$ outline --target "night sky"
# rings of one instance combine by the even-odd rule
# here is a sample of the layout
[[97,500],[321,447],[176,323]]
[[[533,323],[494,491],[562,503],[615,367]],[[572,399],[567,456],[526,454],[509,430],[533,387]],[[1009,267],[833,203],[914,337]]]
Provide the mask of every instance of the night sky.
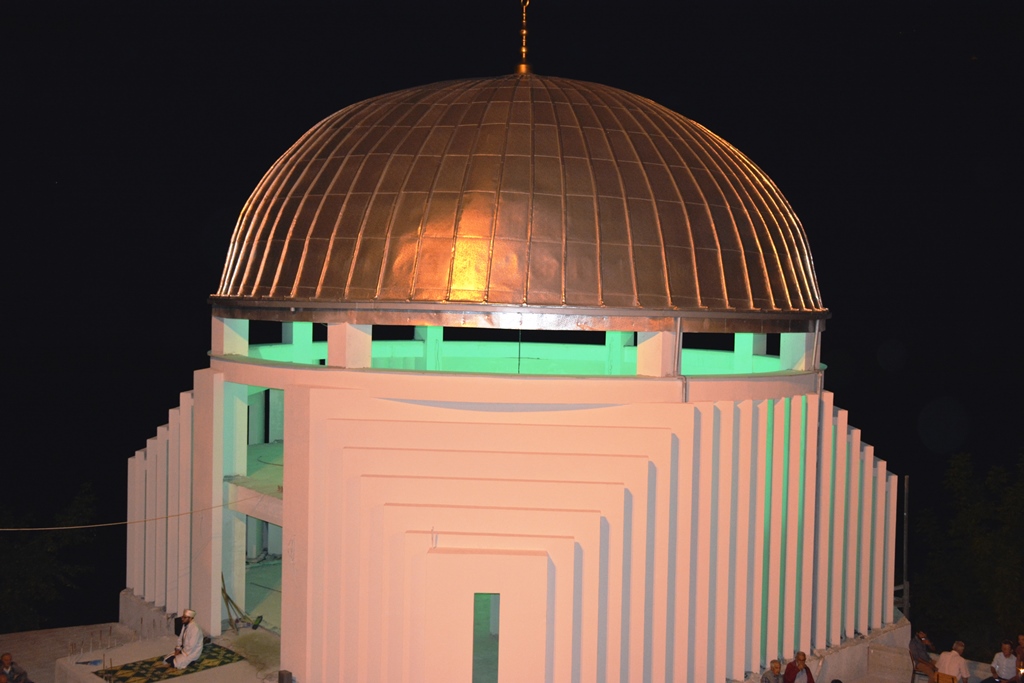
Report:
[[[4,6],[0,28],[5,150],[3,241],[8,395],[5,414],[4,499],[10,511],[44,525],[87,482],[99,496],[94,522],[125,518],[125,462],[166,419],[209,349],[209,294],[215,291],[235,220],[249,194],[276,158],[305,131],[331,113],[370,96],[442,80],[511,73],[518,59],[518,0],[353,3],[335,2],[39,2]],[[806,227],[829,320],[822,344],[826,386],[892,472],[911,475],[916,491],[929,487],[951,454],[968,450],[982,463],[1010,462],[1022,451],[1021,269],[1024,109],[1024,2],[835,2],[534,0],[529,10],[529,59],[536,73],[606,83],[647,97],[709,127],[752,158],[779,186]],[[102,532],[95,543],[96,570],[77,601],[52,616],[52,626],[115,620],[124,576],[123,529]]]

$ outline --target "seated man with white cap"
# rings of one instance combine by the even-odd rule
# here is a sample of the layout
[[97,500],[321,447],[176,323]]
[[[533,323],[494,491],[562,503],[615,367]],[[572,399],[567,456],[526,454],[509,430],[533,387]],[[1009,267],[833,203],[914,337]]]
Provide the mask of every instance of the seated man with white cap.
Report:
[[183,669],[200,657],[203,647],[203,633],[199,625],[194,622],[195,611],[191,609],[185,609],[181,618],[182,626],[177,646],[172,654],[164,659],[167,664],[178,669]]

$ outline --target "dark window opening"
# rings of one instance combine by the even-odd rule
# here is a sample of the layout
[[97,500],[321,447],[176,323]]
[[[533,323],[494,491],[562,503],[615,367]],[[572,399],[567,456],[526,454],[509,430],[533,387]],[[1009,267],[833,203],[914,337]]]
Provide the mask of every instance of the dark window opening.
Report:
[[693,349],[723,351],[734,351],[734,335],[731,333],[684,333],[682,343],[683,349]]
[[249,320],[249,343],[254,345],[265,344],[278,344],[282,342],[282,323],[278,321]]

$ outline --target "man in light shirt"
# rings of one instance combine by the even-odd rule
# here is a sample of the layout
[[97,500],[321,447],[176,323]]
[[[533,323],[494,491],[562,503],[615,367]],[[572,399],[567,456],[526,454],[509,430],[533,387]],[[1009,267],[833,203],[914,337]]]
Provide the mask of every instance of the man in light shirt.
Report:
[[996,653],[990,668],[993,675],[986,682],[993,681],[997,683],[1010,682],[1019,683],[1019,675],[1016,667],[1017,661],[1011,641],[1007,640],[1002,642],[1000,652]]
[[939,673],[955,676],[960,683],[967,683],[970,675],[966,660],[962,657],[965,646],[962,641],[955,641],[951,650],[940,654],[937,665]]

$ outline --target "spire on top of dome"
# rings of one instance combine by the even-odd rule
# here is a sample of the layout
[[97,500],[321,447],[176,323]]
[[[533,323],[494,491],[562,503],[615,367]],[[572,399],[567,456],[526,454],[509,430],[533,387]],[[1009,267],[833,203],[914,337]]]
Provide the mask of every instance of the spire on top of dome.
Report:
[[530,0],[521,0],[522,12],[522,26],[520,30],[522,42],[520,50],[521,54],[521,59],[516,70],[516,74],[528,74],[532,72],[531,68],[527,61],[527,20],[526,15]]

